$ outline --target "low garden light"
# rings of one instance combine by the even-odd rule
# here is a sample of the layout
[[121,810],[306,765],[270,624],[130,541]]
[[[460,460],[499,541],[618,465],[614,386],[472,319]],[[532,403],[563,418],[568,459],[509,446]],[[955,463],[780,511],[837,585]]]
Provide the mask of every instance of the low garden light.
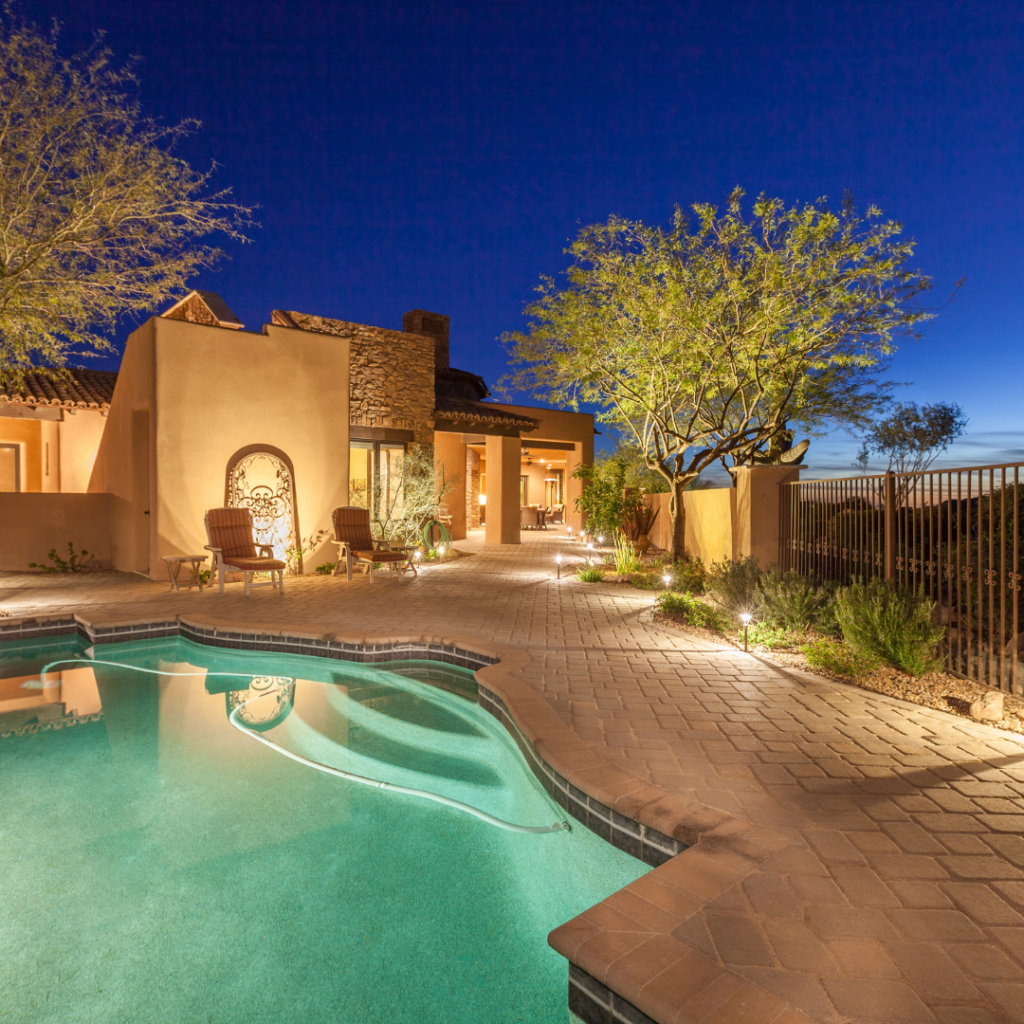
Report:
[[673,577],[669,574],[664,574],[663,577],[663,581],[665,585],[666,591],[670,587]]
[[749,613],[741,613],[740,618],[743,624],[744,634],[744,652],[748,651],[748,631],[749,625],[752,619],[752,615]]
[[557,555],[555,558],[557,569],[557,578],[560,579],[560,574],[563,557],[562,555]]
[[604,544],[604,537],[602,536],[598,536],[597,540],[599,546],[603,546]]
[[567,534],[569,539],[571,540],[572,531],[572,527],[571,526],[567,526]]
[[594,545],[592,543],[588,543],[587,547],[588,549],[588,563],[592,562],[594,549]]

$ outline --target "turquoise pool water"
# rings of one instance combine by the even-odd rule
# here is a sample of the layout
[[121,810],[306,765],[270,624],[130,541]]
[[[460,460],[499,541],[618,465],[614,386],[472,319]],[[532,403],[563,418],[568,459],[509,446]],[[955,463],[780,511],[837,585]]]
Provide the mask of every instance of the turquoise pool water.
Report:
[[0,647],[0,1020],[19,1024],[113,1022],[338,1022],[342,1024],[566,1022],[567,964],[545,944],[548,931],[649,870],[574,822],[572,831],[529,836],[503,830],[449,807],[344,781],[297,764],[231,726],[227,714],[245,701],[244,722],[281,746],[343,770],[445,795],[521,825],[549,825],[566,817],[535,780],[503,727],[473,703],[473,673],[424,661],[365,667],[324,659],[225,651],[178,639],[99,647],[95,657],[161,671],[161,676],[86,663],[58,665],[41,685],[39,670],[53,659],[81,657],[86,647],[74,639]]

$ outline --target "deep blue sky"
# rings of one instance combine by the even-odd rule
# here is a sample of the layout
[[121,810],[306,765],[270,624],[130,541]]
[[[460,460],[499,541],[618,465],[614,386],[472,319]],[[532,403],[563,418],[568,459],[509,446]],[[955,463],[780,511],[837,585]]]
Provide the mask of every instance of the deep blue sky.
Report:
[[[500,332],[522,325],[521,309],[540,275],[565,268],[564,247],[580,225],[618,215],[663,222],[677,203],[722,199],[735,184],[793,201],[852,191],[860,204],[877,203],[918,241],[917,265],[934,278],[937,305],[964,276],[963,291],[892,366],[908,400],[958,400],[970,416],[970,436],[952,451],[952,464],[1023,458],[1024,324],[1022,177],[1024,173],[1024,2],[663,2],[411,2],[335,3],[203,0],[27,0],[20,9],[37,23],[58,16],[65,46],[79,48],[100,28],[117,54],[140,56],[146,112],[168,121],[195,116],[204,126],[186,153],[196,164],[219,163],[218,183],[232,186],[239,201],[260,206],[253,245],[229,245],[230,263],[194,283],[219,292],[250,329],[258,329],[275,306],[397,328],[404,310],[420,306],[451,315],[453,363],[496,381],[505,367]],[[816,441],[809,461],[816,471],[849,467],[854,442]]]

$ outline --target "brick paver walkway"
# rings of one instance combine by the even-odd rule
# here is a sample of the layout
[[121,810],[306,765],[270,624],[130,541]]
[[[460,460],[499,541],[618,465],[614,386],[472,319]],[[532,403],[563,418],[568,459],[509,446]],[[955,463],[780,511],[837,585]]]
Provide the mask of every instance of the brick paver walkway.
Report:
[[[525,650],[532,660],[517,672],[595,752],[643,780],[783,837],[788,844],[707,902],[693,901],[685,876],[690,850],[678,857],[680,888],[651,883],[613,899],[578,919],[581,939],[596,943],[606,982],[618,991],[655,992],[658,977],[677,977],[675,1001],[656,1012],[663,1021],[799,1021],[972,1024],[1024,1019],[1024,743],[1005,733],[880,695],[797,674],[785,675],[751,657],[658,627],[650,621],[652,594],[553,577],[553,554],[575,550],[562,537],[526,534],[520,548],[482,548],[478,539],[458,544],[473,556],[423,571],[419,579],[288,579],[284,597],[267,590],[168,594],[165,586],[136,577],[106,575],[73,579],[0,574],[0,607],[15,616],[77,611],[97,622],[194,613],[209,621],[369,633],[417,631],[477,637]],[[678,906],[660,927],[655,917],[675,898]],[[658,956],[629,957],[640,947],[659,950]]]

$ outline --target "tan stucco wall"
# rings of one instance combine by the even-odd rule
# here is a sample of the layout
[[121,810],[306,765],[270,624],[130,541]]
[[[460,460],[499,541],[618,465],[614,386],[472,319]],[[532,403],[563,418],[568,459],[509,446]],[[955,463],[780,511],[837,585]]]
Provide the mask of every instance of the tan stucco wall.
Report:
[[[739,467],[736,487],[684,492],[686,551],[709,565],[715,561],[754,557],[763,569],[779,560],[779,485],[799,478],[799,468],[780,466]],[[668,511],[670,495],[664,494],[647,495],[647,503],[660,511],[651,535],[652,544],[665,549],[671,548],[671,522]]]
[[[709,566],[712,562],[732,559],[736,493],[734,488],[716,488],[712,489],[684,492],[684,509],[686,517],[685,542],[687,552]],[[659,512],[650,536],[653,545],[666,550],[672,549],[672,526],[669,511],[670,494],[666,493],[647,495],[647,502]]]
[[433,443],[434,411],[434,339],[429,336],[392,330],[290,311],[289,316],[305,331],[322,333],[344,339],[350,348],[350,414],[353,425],[414,431],[414,444]]
[[[572,479],[572,473],[579,464],[592,464],[594,459],[595,422],[593,415],[589,414],[488,402],[498,408],[541,421],[537,430],[523,433],[523,441],[540,444],[545,440],[575,443],[574,451],[565,451],[566,461],[566,521],[576,532],[583,527],[583,515],[575,510],[575,501],[582,493],[583,481]],[[535,502],[543,502],[543,490]],[[530,503],[534,503],[531,489]]]
[[110,496],[105,494],[0,493],[0,570],[26,570],[30,561],[49,566],[48,552],[55,547],[62,558],[68,558],[67,544],[70,540],[77,553],[84,549],[93,554],[104,568],[112,566],[110,515]]
[[443,497],[443,501],[452,519],[450,528],[453,540],[465,539],[467,507],[466,500],[466,447],[462,440],[462,434],[437,431],[434,435],[434,447],[435,461],[443,467],[446,480],[453,483],[450,489]]
[[59,426],[59,456],[60,490],[65,493],[79,493],[87,491],[101,440],[107,421],[100,411],[89,409],[72,412],[65,410]]
[[149,573],[154,530],[151,509],[153,491],[151,414],[153,406],[154,343],[156,318],[152,318],[130,335],[127,342],[107,420],[89,484],[90,493],[110,493],[112,558],[116,570]]
[[[147,571],[152,578],[164,578],[163,555],[205,553],[204,511],[224,504],[228,461],[241,448],[261,443],[284,451],[294,465],[298,528],[303,538],[330,527],[331,510],[348,501],[348,347],[345,339],[269,325],[263,335],[154,317],[130,336],[90,488],[113,493],[114,555],[118,569]],[[304,561],[305,572],[330,559],[334,549],[327,538]]]
[[763,569],[779,560],[780,484],[799,480],[800,467],[776,466],[739,467],[736,471],[736,526],[734,548],[736,558],[754,557]]

